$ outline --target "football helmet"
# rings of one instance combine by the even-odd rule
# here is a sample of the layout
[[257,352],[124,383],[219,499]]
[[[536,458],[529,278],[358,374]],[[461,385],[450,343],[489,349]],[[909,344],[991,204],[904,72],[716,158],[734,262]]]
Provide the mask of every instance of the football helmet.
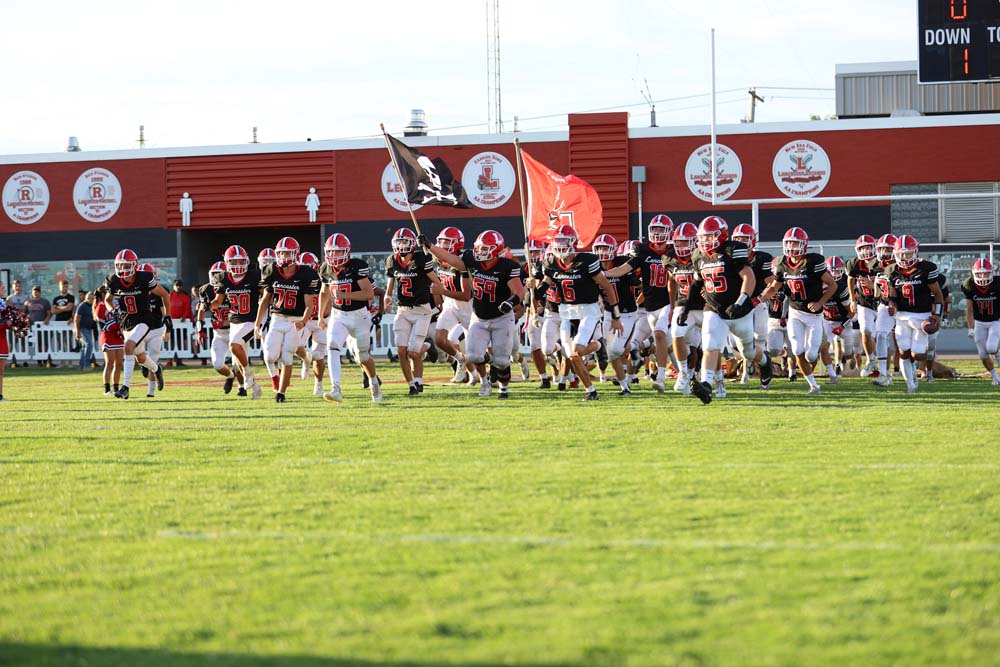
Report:
[[560,259],[565,259],[577,252],[578,235],[574,227],[568,224],[563,224],[557,228],[552,238],[551,249],[553,255]]
[[843,259],[837,256],[829,256],[826,260],[825,264],[828,271],[836,281],[840,281],[844,277],[846,269]]
[[855,247],[857,258],[862,261],[869,261],[875,258],[876,254],[876,242],[875,238],[869,235],[862,235],[856,240]]
[[157,275],[156,269],[153,266],[153,265],[147,262],[148,263],[143,263],[139,265],[136,270],[151,273],[155,276]]
[[617,249],[617,255],[630,255],[633,253],[636,246],[638,242],[634,240],[627,240],[620,243]]
[[260,271],[263,272],[265,267],[275,264],[277,258],[273,248],[264,248],[259,254],[257,260]]
[[715,252],[722,244],[725,240],[728,230],[725,221],[717,216],[707,216],[700,224],[697,230],[697,246],[703,253],[710,254]]
[[672,243],[673,227],[673,222],[667,215],[661,214],[652,218],[647,228],[648,234],[649,242],[655,245],[660,245]]
[[801,227],[792,227],[786,231],[783,237],[782,244],[782,251],[785,256],[791,258],[798,258],[804,256],[808,248],[808,235]]
[[239,278],[243,276],[248,272],[249,266],[249,257],[244,248],[238,245],[232,245],[224,252],[224,259],[227,271],[233,276]]
[[226,271],[226,267],[225,263],[221,261],[216,261],[210,268],[208,272],[209,280],[210,283],[215,283],[221,281],[222,277]]
[[543,261],[546,251],[546,243],[533,239],[529,239],[528,246],[529,255],[532,262],[537,264]]
[[487,262],[495,260],[503,255],[505,248],[504,240],[501,234],[493,230],[485,230],[479,234],[475,240],[473,248],[473,255],[476,261],[483,262]]
[[298,262],[299,266],[305,266],[316,270],[319,265],[319,260],[317,256],[310,252],[304,252],[299,255]]
[[412,253],[416,247],[417,243],[417,235],[412,229],[403,227],[397,230],[394,234],[391,240],[391,245],[394,253],[400,256]]
[[616,239],[612,236],[608,234],[601,234],[595,240],[592,245],[592,250],[601,261],[609,261],[613,260],[616,254],[616,250],[618,245]]
[[904,269],[909,269],[916,265],[918,261],[918,256],[919,244],[915,238],[909,235],[902,235],[897,238],[893,248],[893,257],[897,265]]
[[732,236],[732,240],[736,242],[742,243],[751,249],[755,248],[758,238],[758,234],[751,225],[745,223],[736,226],[733,231]]
[[436,241],[436,245],[448,252],[459,256],[464,250],[464,234],[457,227],[446,227],[439,232]]
[[990,285],[993,279],[994,270],[994,266],[989,259],[982,258],[975,261],[971,269],[973,280],[976,285],[980,287],[986,287]]
[[137,254],[130,249],[123,249],[115,256],[114,263],[115,274],[122,280],[131,280],[134,276],[139,262]]
[[279,268],[285,268],[294,265],[298,260],[300,245],[293,237],[286,236],[280,239],[275,247],[276,262]]
[[897,238],[894,234],[885,234],[878,239],[875,246],[877,260],[883,264],[892,261],[894,248]]
[[324,254],[325,260],[333,269],[338,270],[345,266],[351,260],[351,243],[348,237],[341,233],[334,233],[327,238],[324,247]]
[[674,230],[673,239],[674,253],[679,257],[685,258],[690,257],[698,246],[698,237],[699,231],[692,222],[683,222]]

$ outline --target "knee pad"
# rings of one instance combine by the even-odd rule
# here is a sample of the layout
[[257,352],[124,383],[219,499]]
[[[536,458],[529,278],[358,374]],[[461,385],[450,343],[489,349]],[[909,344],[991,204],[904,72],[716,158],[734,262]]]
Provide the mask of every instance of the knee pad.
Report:
[[509,384],[511,376],[510,366],[501,367],[494,365],[491,368],[491,375],[495,375],[496,380],[501,384]]

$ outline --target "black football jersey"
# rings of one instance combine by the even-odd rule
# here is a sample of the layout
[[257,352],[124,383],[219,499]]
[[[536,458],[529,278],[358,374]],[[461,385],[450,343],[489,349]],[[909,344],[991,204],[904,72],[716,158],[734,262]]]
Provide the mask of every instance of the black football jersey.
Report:
[[546,258],[543,269],[545,274],[557,288],[561,303],[572,304],[584,304],[597,303],[599,296],[600,288],[593,278],[601,271],[599,259],[592,253],[582,252],[575,255],[571,261],[567,264],[552,256]]
[[[614,289],[617,296],[620,313],[629,313],[637,311],[636,298],[636,288],[641,288],[641,281],[638,272],[631,271],[625,275],[615,278],[608,277],[608,281]],[[630,258],[622,254],[613,258],[611,267],[617,267],[627,263]],[[606,296],[602,294],[602,299],[605,306],[609,311],[611,307]]]
[[696,281],[691,285],[692,290],[704,290],[705,306],[704,310],[717,313],[726,320],[725,310],[736,303],[742,290],[742,279],[740,273],[744,267],[748,266],[749,250],[747,246],[739,242],[726,241],[710,256],[698,250],[691,257],[696,270]]
[[778,290],[774,295],[767,303],[767,310],[769,319],[785,319],[787,316],[787,309],[786,296],[783,290]]
[[874,277],[875,295],[876,303],[887,304],[889,299],[889,274],[896,266],[891,262],[883,264],[877,260],[873,260],[869,263]]
[[205,284],[200,287],[198,292],[201,303],[206,313],[210,314],[211,318],[211,324],[214,329],[225,329],[229,328],[229,304],[228,300],[223,300],[220,306],[215,310],[210,310],[210,306],[216,296],[216,289],[210,284]]
[[648,243],[636,244],[633,252],[628,261],[629,265],[640,272],[644,308],[650,311],[654,311],[669,305],[669,293],[668,289],[669,273],[668,269],[664,262],[665,258],[668,263],[673,256],[672,250],[669,245],[665,252],[661,253],[652,248]]
[[354,311],[368,307],[369,302],[357,300],[346,301],[332,298],[333,290],[337,288],[353,292],[360,291],[359,281],[363,279],[370,279],[370,271],[368,263],[358,257],[352,257],[344,267],[338,272],[334,271],[331,265],[325,262],[320,265],[319,276],[323,284],[330,290],[332,306],[335,310],[346,311]]
[[691,257],[686,258],[674,257],[670,262],[669,267],[672,279],[677,285],[676,307],[682,306],[690,310],[703,310],[705,306],[705,300],[700,289],[692,291],[692,287],[698,279],[697,272]]
[[150,328],[155,329],[165,326],[163,312],[164,304],[162,299],[159,295],[151,294],[149,298],[150,309],[151,311]]
[[773,262],[773,269],[775,280],[782,284],[782,289],[788,294],[791,309],[809,313],[808,304],[820,300],[825,289],[823,277],[827,271],[824,257],[817,253],[808,253],[794,262],[784,255]]
[[[544,300],[544,307],[546,311],[558,312],[560,300],[559,289],[555,284],[550,284],[544,290],[541,296]],[[534,276],[537,281],[541,282],[544,276],[544,264],[550,260],[546,257],[542,264],[535,265],[535,271]]]
[[385,272],[387,277],[395,280],[395,298],[398,305],[410,307],[432,303],[431,281],[426,274],[434,272],[434,261],[432,256],[418,250],[412,253],[408,262],[402,263],[397,255],[393,254],[386,258],[385,265]]
[[281,271],[276,264],[265,267],[259,286],[271,293],[272,297],[269,312],[273,314],[295,317],[301,317],[305,313],[307,306],[311,305],[310,296],[318,294],[320,282],[317,272],[308,266],[296,265],[291,276],[282,275]]
[[950,295],[950,289],[947,284],[947,277],[939,271],[939,273],[937,281],[942,292],[943,299],[947,300]]
[[844,322],[849,318],[850,302],[850,293],[847,284],[846,276],[837,282],[837,290],[831,298],[824,304],[823,313],[825,319],[831,321],[840,322]]
[[854,296],[857,305],[873,309],[877,308],[875,279],[876,273],[867,262],[854,257],[846,261],[845,270],[847,276],[854,278],[855,290]]
[[258,309],[260,296],[260,277],[255,269],[251,269],[237,282],[229,272],[223,274],[219,282],[212,284],[218,294],[223,294],[228,302],[230,323],[235,324],[251,322],[255,321]]
[[512,296],[508,283],[511,278],[521,279],[521,265],[510,258],[500,257],[490,267],[485,263],[475,260],[473,250],[465,250],[460,257],[465,266],[471,283],[473,311],[478,319],[494,319],[503,315],[497,307]]
[[929,286],[937,283],[939,272],[936,264],[927,260],[919,260],[916,265],[909,270],[904,272],[898,265],[894,265],[888,276],[889,283],[896,291],[896,303],[898,311],[921,313],[930,312],[935,300]]
[[[467,273],[443,263],[435,262],[435,271],[444,290],[461,293],[464,289],[467,280],[469,279]],[[455,298],[453,297],[444,297],[447,298]]]
[[970,276],[961,285],[961,290],[965,297],[973,303],[973,316],[975,321],[984,322],[994,322],[1000,320],[1000,280],[995,279],[986,287],[978,287]]
[[766,287],[766,278],[773,276],[773,257],[770,253],[755,250],[750,253],[749,264],[754,272],[756,282],[751,298],[757,298],[761,294]]
[[123,320],[121,325],[124,330],[131,330],[141,323],[146,325],[150,328],[158,328],[154,326],[150,302],[151,292],[158,284],[156,276],[152,272],[137,271],[133,277],[132,281],[126,284],[114,272],[105,278],[105,286],[117,303],[120,310],[123,314]]

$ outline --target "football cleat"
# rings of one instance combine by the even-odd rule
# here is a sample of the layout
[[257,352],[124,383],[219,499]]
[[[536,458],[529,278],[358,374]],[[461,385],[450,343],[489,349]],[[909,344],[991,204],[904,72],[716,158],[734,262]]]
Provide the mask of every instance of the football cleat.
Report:
[[691,392],[704,404],[709,404],[712,400],[711,384],[696,380],[691,383]]
[[140,366],[141,373],[143,378],[148,379],[149,375],[149,370],[144,366]]
[[307,379],[309,372],[308,366],[304,360],[301,364],[300,375],[300,379],[304,380]]
[[691,395],[691,382],[689,376],[685,373],[680,373],[677,378],[674,384],[673,390],[685,395]]
[[[232,376],[225,379],[223,390],[225,394],[229,394],[232,390],[236,376]],[[241,388],[243,392],[241,395],[246,395],[245,389]]]
[[820,393],[821,389],[819,385],[811,385],[807,392],[807,395],[817,395]]
[[480,386],[478,393],[479,397],[486,397],[490,396],[492,389],[491,384],[487,381],[483,381]]
[[251,400],[257,400],[261,398],[262,393],[262,389],[259,383],[255,381],[251,388]]
[[279,392],[275,394],[275,402],[280,403],[284,403],[286,402],[286,398],[284,394],[280,392]]
[[248,395],[245,387],[239,387],[237,393],[238,397],[245,397]]
[[557,390],[560,391],[566,391],[567,387],[565,380],[557,383]]
[[523,381],[527,381],[530,377],[530,373],[528,364],[526,360],[522,359],[520,363],[520,367],[521,375]]
[[835,374],[834,375],[828,376],[828,383],[834,385],[839,384],[840,380],[840,376]]
[[569,382],[569,388],[574,389],[575,389],[579,387],[580,382],[578,378],[574,378],[573,380]]
[[715,398],[720,399],[727,397],[727,392],[725,384],[723,381],[719,381],[715,388]]
[[423,384],[419,382],[415,382],[414,386],[417,388],[418,393],[423,393],[424,389],[424,385]]
[[376,382],[371,384],[371,398],[374,403],[380,403],[382,399],[381,382],[376,379]]
[[129,387],[126,385],[124,385],[119,388],[119,390],[114,394],[116,398],[126,400],[129,398]]
[[628,387],[622,387],[621,391],[618,394],[619,397],[630,397],[633,395]]
[[907,382],[907,394],[916,394],[919,384],[917,381],[912,382]]
[[509,398],[509,394],[507,390],[502,388],[498,393],[498,399],[504,400]]
[[773,370],[770,355],[765,352],[760,365],[760,387],[763,391],[768,389],[773,378]]
[[314,386],[313,393],[314,396],[320,396],[324,395],[323,386],[319,381],[314,382]]
[[551,389],[551,379],[547,377],[541,379],[538,388],[541,389]]
[[615,386],[620,386],[621,384],[620,382],[616,376],[612,376],[611,379],[611,383]]
[[155,371],[156,387],[158,391],[162,391],[164,387],[163,373],[162,370],[163,369],[162,364],[158,364],[157,370]]
[[588,392],[587,391],[585,397],[581,400],[586,401],[595,401],[599,400],[598,394],[595,389],[595,391]]
[[874,360],[869,360],[860,371],[860,377],[866,378],[872,375],[875,371],[875,364]]
[[463,384],[467,381],[468,377],[468,372],[466,368],[462,365],[458,365],[456,369],[454,377],[452,378],[450,382],[456,384]]
[[368,374],[363,374],[362,387],[367,389],[368,387],[369,389],[369,379],[367,375]]
[[655,380],[652,380],[652,385],[655,390],[660,394],[664,393],[665,389],[664,382],[659,381]]
[[148,398],[154,398],[155,396],[156,395],[152,392],[148,392],[146,396]]
[[415,385],[410,385],[409,388],[408,395],[411,396],[415,396],[419,395],[419,391]]
[[994,376],[992,379],[992,385],[995,386],[1000,386],[1000,376]]
[[322,395],[325,401],[339,403],[343,401],[342,391],[338,385],[334,385],[331,390],[323,394]]

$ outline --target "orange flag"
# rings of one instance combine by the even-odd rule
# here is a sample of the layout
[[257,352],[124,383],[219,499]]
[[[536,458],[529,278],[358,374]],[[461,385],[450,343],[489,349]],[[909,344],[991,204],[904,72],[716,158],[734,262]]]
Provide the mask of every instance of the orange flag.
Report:
[[596,190],[585,181],[573,175],[561,176],[533,158],[525,151],[521,149],[527,184],[528,237],[533,240],[549,243],[556,228],[564,224],[570,224],[576,229],[580,242],[580,247],[589,247],[598,234],[603,218],[602,206]]

